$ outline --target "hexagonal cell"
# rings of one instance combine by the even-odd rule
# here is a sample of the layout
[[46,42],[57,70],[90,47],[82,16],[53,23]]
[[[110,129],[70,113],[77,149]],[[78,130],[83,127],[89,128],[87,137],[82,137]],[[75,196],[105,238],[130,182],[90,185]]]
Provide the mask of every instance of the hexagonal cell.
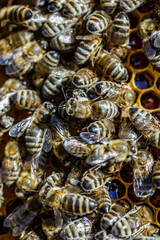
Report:
[[138,10],[139,12],[144,13],[151,11],[154,9],[155,1],[153,0],[151,1],[147,1],[147,3],[143,4],[141,4],[143,5],[139,7]]
[[156,82],[156,86],[160,91],[160,78],[158,78]]
[[139,73],[136,74],[134,82],[137,88],[141,89],[145,89],[150,88],[153,84],[153,78],[146,70],[145,72]]
[[144,53],[142,52],[137,52],[133,54],[132,54],[130,58],[130,64],[131,64],[133,68],[138,69],[143,69],[147,67],[149,63],[149,62]]
[[133,182],[133,169],[129,164],[125,164],[127,165],[124,165],[120,173],[121,176],[123,180],[124,181],[128,183]]
[[160,189],[156,189],[156,190],[153,196],[150,197],[150,200],[151,202],[154,206],[159,208],[160,206]]
[[140,37],[138,36],[136,30],[135,32],[131,32],[130,37],[129,45],[130,45],[132,49],[141,49],[142,47],[142,43]]
[[159,108],[160,102],[160,96],[157,95],[155,91],[151,90],[153,91],[148,91],[143,94],[142,93],[141,99],[141,103],[144,108],[149,109],[155,109]]
[[5,219],[5,217],[4,216],[0,216],[0,235],[2,235],[8,233],[10,229],[8,228],[3,227],[3,223]]
[[130,22],[130,28],[133,29],[137,27],[138,23],[138,19],[137,15],[136,15],[132,13],[131,13],[126,14],[128,15]]
[[136,203],[141,202],[141,199],[136,196],[134,192],[133,185],[133,183],[130,187],[129,185],[128,192],[128,196],[131,201]]
[[9,202],[8,203],[6,207],[6,210],[8,216],[11,212],[12,213],[13,210],[17,207],[23,204],[23,201],[17,198],[18,199],[13,200]]
[[106,185],[109,187],[109,194],[112,200],[113,199],[117,199],[123,197],[125,193],[125,186],[118,180],[114,180],[109,184]]

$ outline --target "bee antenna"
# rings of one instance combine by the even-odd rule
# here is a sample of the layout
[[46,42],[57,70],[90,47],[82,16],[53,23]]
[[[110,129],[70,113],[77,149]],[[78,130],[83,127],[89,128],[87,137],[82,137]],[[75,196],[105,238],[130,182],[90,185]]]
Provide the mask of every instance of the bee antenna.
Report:
[[61,87],[62,92],[65,99],[65,102],[67,102],[67,98],[65,92],[64,93],[64,89],[65,88]]

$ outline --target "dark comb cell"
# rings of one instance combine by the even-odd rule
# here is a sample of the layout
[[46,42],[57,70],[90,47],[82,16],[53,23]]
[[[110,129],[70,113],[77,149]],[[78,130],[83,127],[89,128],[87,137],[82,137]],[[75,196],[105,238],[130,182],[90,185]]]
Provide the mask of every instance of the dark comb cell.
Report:
[[140,38],[137,34],[137,32],[133,32],[130,34],[130,38],[129,45],[130,45],[132,49],[138,49],[142,48],[142,43]]
[[141,199],[136,196],[133,189],[133,185],[131,185],[130,187],[129,185],[128,192],[128,196],[131,201],[137,203],[141,201]]
[[154,195],[150,197],[150,200],[151,202],[154,206],[159,208],[160,206],[160,189],[157,189],[154,194]]
[[138,87],[140,89],[146,89],[151,87],[152,85],[152,79],[151,79],[152,77],[146,72],[142,73],[136,74],[135,79],[135,83],[136,87]]
[[137,24],[138,24],[138,20],[137,16],[133,15],[132,13],[128,13],[128,15],[130,22],[130,28],[132,29],[136,28]]
[[156,83],[157,88],[160,90],[160,79],[159,77]]
[[121,176],[123,180],[124,181],[128,183],[133,182],[133,171],[132,167],[128,164],[126,165],[124,165],[121,171]]
[[0,216],[0,235],[2,235],[8,233],[10,229],[8,228],[3,227],[3,223],[5,219],[5,217],[4,216]]
[[112,200],[113,199],[117,199],[122,197],[123,195],[124,197],[125,191],[125,186],[118,180],[113,180],[110,184],[106,185],[109,187],[109,194]]
[[143,52],[136,52],[138,53],[134,53],[130,58],[130,62],[133,68],[138,69],[142,69],[147,67],[149,62],[148,61],[148,60],[144,54]]
[[154,0],[152,1],[146,1],[148,2],[144,4],[138,8],[138,11],[142,13],[145,13],[153,10],[154,9],[155,1]]
[[144,108],[149,109],[157,109],[159,106],[160,100],[156,94],[154,93],[156,92],[150,91],[146,93],[144,93],[141,97],[141,103]]

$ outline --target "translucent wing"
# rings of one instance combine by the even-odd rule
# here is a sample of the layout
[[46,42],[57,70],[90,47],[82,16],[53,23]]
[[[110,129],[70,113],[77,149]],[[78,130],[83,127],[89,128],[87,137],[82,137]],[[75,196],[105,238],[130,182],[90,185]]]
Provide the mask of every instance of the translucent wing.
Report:
[[46,128],[44,131],[44,138],[43,149],[45,152],[49,152],[52,148],[52,135],[51,130]]
[[157,51],[155,51],[157,50],[152,47],[150,42],[149,39],[147,40],[144,42],[143,41],[143,46],[145,53],[149,59],[153,59],[155,56]]
[[13,57],[17,55],[19,56],[22,55],[23,49],[23,47],[21,47],[16,49],[15,49],[2,55],[0,55],[0,65],[4,65],[3,66],[11,64],[13,60]]
[[35,117],[33,114],[32,116],[28,117],[28,118],[23,120],[15,125],[10,129],[9,134],[11,137],[19,137],[23,135],[26,129],[33,121]]
[[80,137],[86,142],[91,145],[97,143],[107,144],[109,141],[107,139],[98,137],[96,133],[86,132],[82,132],[81,134],[80,132]]
[[60,136],[63,139],[61,140],[65,140],[66,138],[70,137],[70,134],[68,126],[66,122],[60,118],[55,114],[52,114],[51,119],[51,128],[57,132]]

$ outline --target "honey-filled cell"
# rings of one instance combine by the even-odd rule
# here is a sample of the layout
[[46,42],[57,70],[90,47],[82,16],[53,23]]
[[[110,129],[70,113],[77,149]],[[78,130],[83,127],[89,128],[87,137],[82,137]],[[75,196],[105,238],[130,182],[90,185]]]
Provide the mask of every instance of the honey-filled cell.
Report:
[[120,171],[121,178],[122,178],[124,182],[130,183],[133,182],[133,169],[130,164],[125,164],[122,168],[121,173]]
[[134,82],[136,87],[142,90],[145,89],[150,88],[153,84],[153,77],[147,72],[143,72],[141,73],[137,73],[135,77]]
[[5,219],[5,216],[0,216],[0,235],[2,235],[8,233],[10,229],[3,226],[3,223]]
[[160,189],[156,189],[156,190],[153,196],[150,197],[150,201],[155,207],[160,208]]
[[137,52],[131,55],[130,59],[130,63],[133,68],[136,69],[143,69],[147,67],[149,63],[149,62],[144,53],[140,51],[141,52]]
[[131,49],[141,49],[142,48],[142,44],[141,40],[136,31],[133,31],[132,33],[131,31],[129,44],[131,47]]
[[156,93],[154,92],[156,91],[149,91],[145,92],[144,94],[142,94],[141,98],[141,102],[142,106],[146,109],[155,109],[159,108],[160,103],[160,99]]
[[128,13],[128,15],[130,22],[130,28],[132,29],[136,28],[138,24],[138,19],[139,21],[137,14],[136,15],[132,13]]
[[125,194],[125,187],[123,183],[116,179],[114,180],[109,184],[106,185],[109,187],[109,192],[111,199],[117,199],[123,197]]
[[135,203],[137,203],[141,202],[141,199],[136,196],[133,188],[133,185],[130,185],[128,189],[128,196],[131,201]]
[[141,5],[138,9],[139,12],[141,13],[145,13],[153,10],[154,8],[155,0],[152,0],[148,1]]

